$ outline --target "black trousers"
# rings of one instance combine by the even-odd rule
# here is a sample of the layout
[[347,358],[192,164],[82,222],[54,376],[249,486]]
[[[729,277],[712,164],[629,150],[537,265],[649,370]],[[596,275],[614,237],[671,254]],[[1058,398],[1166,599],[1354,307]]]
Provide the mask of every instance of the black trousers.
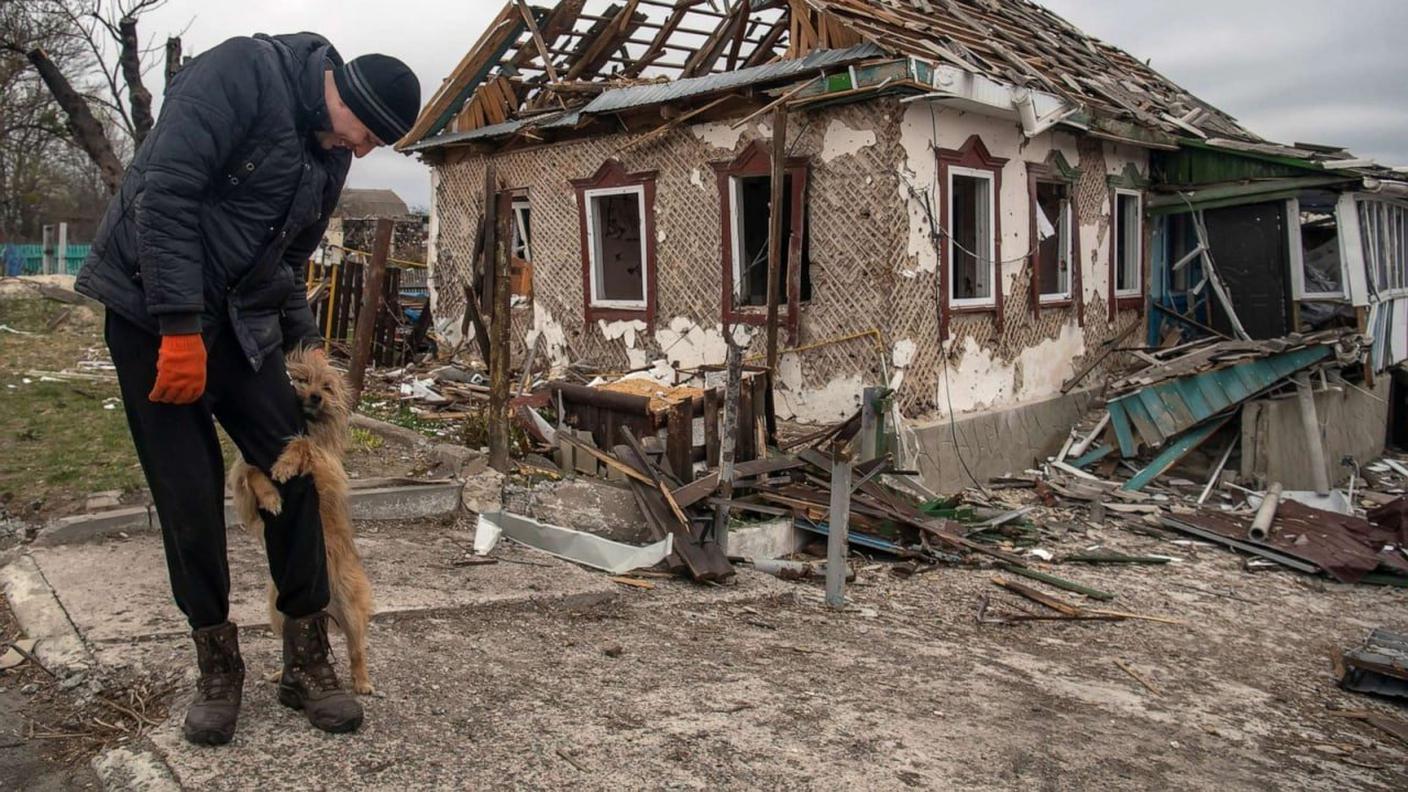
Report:
[[[229,327],[205,335],[208,352],[207,390],[203,400],[191,405],[156,404],[147,398],[155,380],[160,338],[108,310],[105,331],[135,446],[160,519],[168,569],[175,600],[193,628],[216,626],[228,620],[229,576],[224,515],[224,464],[213,418],[218,420],[246,460],[267,474],[290,438],[304,431],[303,415],[280,354],[272,355],[254,372]],[[269,567],[278,591],[277,609],[290,617],[303,617],[324,609],[330,597],[317,494],[310,477],[304,476],[279,486],[283,506],[279,516],[263,513]]]

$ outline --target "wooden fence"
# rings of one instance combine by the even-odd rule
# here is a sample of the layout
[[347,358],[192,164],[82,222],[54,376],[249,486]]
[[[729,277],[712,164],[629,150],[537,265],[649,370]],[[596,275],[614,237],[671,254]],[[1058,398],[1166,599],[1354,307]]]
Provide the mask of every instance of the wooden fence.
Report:
[[[309,260],[306,277],[310,306],[325,338],[325,351],[350,354],[358,316],[361,308],[364,279],[370,254],[331,246],[321,262]],[[405,365],[429,323],[428,300],[418,300],[416,294],[402,295],[402,281],[416,282],[420,266],[410,262],[388,263],[383,281],[382,300],[373,335],[372,359],[377,366],[394,367]],[[419,322],[412,322],[406,315],[407,302],[413,307],[423,302]]]

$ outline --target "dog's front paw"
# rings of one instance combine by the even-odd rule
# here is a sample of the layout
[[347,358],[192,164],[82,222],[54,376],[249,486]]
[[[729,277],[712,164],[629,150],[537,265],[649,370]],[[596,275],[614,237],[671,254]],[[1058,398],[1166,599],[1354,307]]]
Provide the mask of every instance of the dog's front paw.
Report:
[[270,471],[272,478],[279,483],[285,483],[294,478],[311,471],[313,450],[311,440],[305,436],[291,440],[280,456],[275,462]]
[[376,691],[374,685],[367,680],[354,682],[353,688],[355,692],[360,695],[367,696],[376,696]]
[[273,516],[277,516],[281,513],[282,505],[281,497],[271,481],[261,474],[256,473],[248,477],[248,486],[255,499],[259,509]]

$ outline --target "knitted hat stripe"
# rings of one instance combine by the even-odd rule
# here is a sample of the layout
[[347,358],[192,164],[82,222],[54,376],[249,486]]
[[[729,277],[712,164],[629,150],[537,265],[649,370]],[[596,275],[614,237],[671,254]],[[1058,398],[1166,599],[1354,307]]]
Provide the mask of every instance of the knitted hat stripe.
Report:
[[[344,66],[350,85],[358,92],[359,97],[385,127],[396,132],[398,139],[410,129],[399,121],[380,99],[375,92],[370,89],[361,73],[357,63],[353,61]],[[388,144],[395,141],[382,141]]]

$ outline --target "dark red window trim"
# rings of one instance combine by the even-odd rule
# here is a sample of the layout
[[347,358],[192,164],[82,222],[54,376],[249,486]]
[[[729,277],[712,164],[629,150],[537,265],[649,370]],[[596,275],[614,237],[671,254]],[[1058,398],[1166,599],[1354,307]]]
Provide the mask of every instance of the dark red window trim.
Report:
[[[1031,304],[1033,316],[1039,317],[1042,308],[1064,308],[1075,304],[1078,326],[1084,326],[1083,269],[1080,240],[1080,224],[1075,201],[1077,181],[1068,177],[1055,167],[1031,162],[1027,163],[1030,213],[1029,238],[1032,249],[1029,261],[1031,272]],[[1043,183],[1067,186],[1071,228],[1071,270],[1070,297],[1063,300],[1042,301],[1039,266],[1040,262],[1040,252],[1037,243],[1038,228],[1037,219],[1037,186]]]
[[[771,176],[771,147],[756,139],[731,161],[711,163],[716,175],[721,207],[722,315],[726,324],[745,323],[760,326],[766,324],[766,311],[751,307],[735,308],[733,290],[734,254],[732,214],[733,193],[730,182],[733,177]],[[804,251],[805,239],[797,236],[798,231],[805,235],[806,197],[811,159],[804,157],[788,158],[784,165],[791,180],[792,227],[795,233],[787,248],[795,258],[799,249]],[[791,343],[797,343],[801,296],[801,266],[792,266],[793,262],[788,261],[784,303],[778,307],[788,328]]]
[[953,313],[994,313],[997,330],[1001,332],[1003,328],[1003,303],[1001,238],[1001,184],[1002,170],[1009,159],[992,156],[977,134],[969,137],[962,147],[956,150],[941,149],[937,151],[940,198],[939,214],[941,227],[949,229],[949,168],[956,167],[990,171],[993,175],[994,277],[993,282],[994,306],[951,308],[949,282],[951,265],[949,259],[950,241],[946,234],[941,234],[940,245],[939,289],[941,305],[940,338],[946,340],[949,336],[950,319]]
[[[1109,320],[1114,321],[1119,310],[1136,310],[1142,314],[1145,304],[1144,293],[1147,289],[1149,274],[1149,236],[1146,219],[1143,215],[1147,202],[1147,195],[1143,190],[1130,187],[1111,186],[1110,190],[1111,228],[1109,243],[1109,276],[1108,280]],[[1117,296],[1117,276],[1118,272],[1117,249],[1117,234],[1119,230],[1118,199],[1121,191],[1138,193],[1140,200],[1141,221],[1140,256],[1140,295]]]
[[[620,162],[609,158],[592,177],[570,181],[577,194],[579,210],[579,238],[581,254],[584,317],[587,324],[597,321],[643,320],[649,328],[653,327],[656,314],[657,270],[657,241],[655,211],[656,183],[657,171],[628,173]],[[595,307],[591,304],[591,254],[588,238],[586,192],[594,189],[642,187],[644,192],[643,230],[646,244],[646,283],[645,294],[646,306],[645,310]]]

